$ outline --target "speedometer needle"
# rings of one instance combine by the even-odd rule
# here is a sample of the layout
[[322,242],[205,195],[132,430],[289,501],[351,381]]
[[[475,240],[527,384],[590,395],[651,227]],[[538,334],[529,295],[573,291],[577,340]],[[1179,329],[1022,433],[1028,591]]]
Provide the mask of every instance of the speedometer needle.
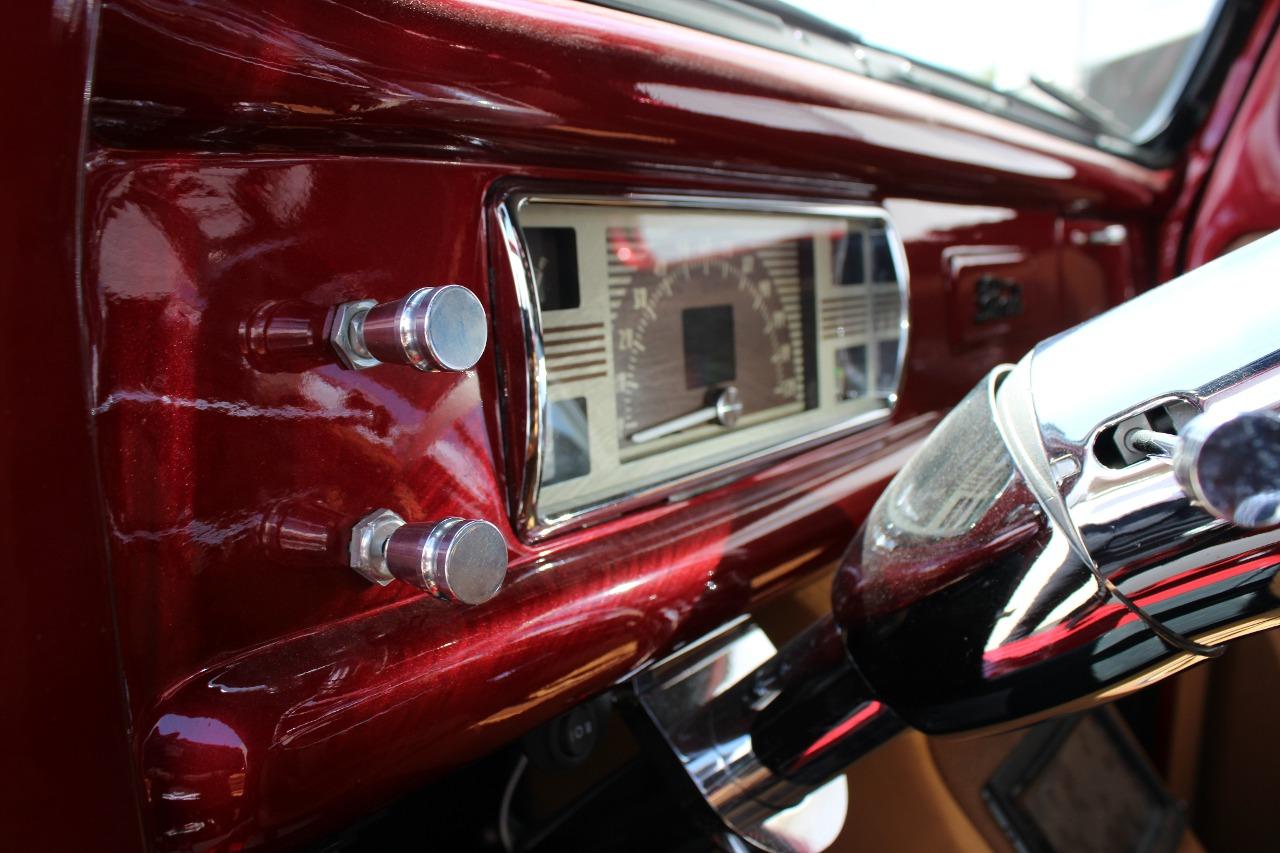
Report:
[[697,426],[714,422],[726,427],[733,427],[742,413],[743,406],[736,387],[728,386],[719,393],[711,405],[633,433],[630,438],[630,442],[639,444],[651,441]]

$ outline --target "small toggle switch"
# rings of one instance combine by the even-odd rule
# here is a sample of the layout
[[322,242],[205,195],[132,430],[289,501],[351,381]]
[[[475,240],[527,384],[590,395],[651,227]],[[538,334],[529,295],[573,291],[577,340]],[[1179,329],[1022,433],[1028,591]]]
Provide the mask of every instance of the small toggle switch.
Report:
[[465,371],[473,367],[482,355],[488,339],[487,320],[481,301],[468,289],[456,284],[421,288],[398,300],[379,304],[371,300],[348,302],[337,307],[330,333],[330,342],[343,364],[350,369],[364,369],[382,363],[406,364],[424,371]]
[[362,519],[351,529],[350,566],[368,580],[384,586],[397,579],[444,599],[471,605],[483,603],[495,596],[505,578],[508,560],[506,542],[498,528],[487,521],[452,517],[431,523],[406,523],[397,513],[381,508]]

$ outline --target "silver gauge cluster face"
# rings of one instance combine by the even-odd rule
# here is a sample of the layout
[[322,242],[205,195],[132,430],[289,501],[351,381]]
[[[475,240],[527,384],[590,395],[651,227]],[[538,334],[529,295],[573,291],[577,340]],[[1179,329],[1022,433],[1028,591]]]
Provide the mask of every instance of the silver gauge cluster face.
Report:
[[528,309],[531,405],[537,419],[537,458],[517,498],[518,522],[531,538],[716,478],[720,482],[728,469],[887,418],[896,399],[907,335],[907,274],[902,246],[883,209],[871,207],[646,196],[623,197],[515,196],[505,204],[510,260]]

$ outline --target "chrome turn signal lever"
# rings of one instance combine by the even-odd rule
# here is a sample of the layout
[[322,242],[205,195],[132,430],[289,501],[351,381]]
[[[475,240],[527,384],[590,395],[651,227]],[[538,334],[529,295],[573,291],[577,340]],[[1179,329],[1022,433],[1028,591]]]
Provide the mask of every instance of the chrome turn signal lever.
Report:
[[1189,422],[1180,436],[1144,429],[1134,430],[1125,438],[1134,449],[1158,457],[1171,458],[1176,479],[1188,497],[1218,518],[1242,528],[1259,529],[1280,525],[1280,417],[1269,410],[1239,413],[1203,414]]
[[489,522],[451,517],[432,523],[407,523],[397,513],[381,508],[361,519],[352,529],[349,553],[351,567],[368,580],[383,585],[399,580],[446,600],[472,605],[484,603],[496,595],[505,578],[508,562],[506,542],[498,528]]
[[[671,748],[671,755],[729,827],[768,851],[821,850],[844,820],[843,768],[907,727],[933,735],[1004,729],[1111,701],[1218,653],[1227,640],[1280,625],[1280,292],[1280,237],[1277,232],[1038,345],[1016,365],[997,367],[952,410],[882,494],[843,559],[833,587],[832,614],[772,655],[749,625],[738,625],[687,647],[633,680],[637,703]],[[814,811],[838,814],[838,821],[818,820]]]
[[330,343],[344,366],[358,370],[384,363],[405,364],[424,371],[467,371],[475,365],[483,353],[488,337],[486,314],[478,298],[464,286],[452,285],[421,288],[398,300],[379,304],[372,300],[348,302],[337,307],[330,330]]

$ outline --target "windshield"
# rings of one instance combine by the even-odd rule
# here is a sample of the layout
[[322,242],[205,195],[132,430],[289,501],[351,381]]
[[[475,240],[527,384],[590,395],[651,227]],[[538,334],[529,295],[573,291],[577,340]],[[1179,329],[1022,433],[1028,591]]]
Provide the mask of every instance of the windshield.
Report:
[[1107,132],[1139,143],[1158,133],[1198,54],[1200,38],[1212,21],[1219,0],[1058,0],[1050,4],[1021,0],[972,0],[956,3],[867,0],[786,0],[786,4],[847,29],[865,43],[946,70]]
[[976,0],[946,3],[935,0],[592,0],[600,3],[790,53],[945,97],[1150,163],[1166,158],[1202,117],[1206,98],[1221,79],[1222,62],[1240,42],[1257,10],[1254,0]]

